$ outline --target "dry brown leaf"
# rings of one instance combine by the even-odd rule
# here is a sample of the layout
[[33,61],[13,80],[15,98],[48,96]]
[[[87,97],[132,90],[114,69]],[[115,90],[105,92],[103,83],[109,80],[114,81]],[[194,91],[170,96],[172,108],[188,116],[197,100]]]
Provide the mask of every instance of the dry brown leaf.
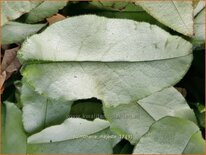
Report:
[[3,85],[6,79],[6,71],[5,71],[1,73],[0,76],[0,94],[2,94],[3,90],[4,90]]
[[3,58],[1,63],[1,67],[0,88],[1,94],[3,91],[3,85],[5,81],[6,80],[11,77],[12,74],[19,69],[21,65],[19,61],[16,56],[17,54],[17,52],[19,48],[19,46],[11,49],[6,49],[4,52]]
[[51,17],[47,18],[47,21],[49,24],[50,25],[54,23],[65,19],[66,17],[60,14],[57,14]]
[[21,64],[17,58],[15,58],[12,62],[6,69],[6,74],[7,72],[6,77],[6,81],[13,73],[14,72],[18,70],[20,68]]

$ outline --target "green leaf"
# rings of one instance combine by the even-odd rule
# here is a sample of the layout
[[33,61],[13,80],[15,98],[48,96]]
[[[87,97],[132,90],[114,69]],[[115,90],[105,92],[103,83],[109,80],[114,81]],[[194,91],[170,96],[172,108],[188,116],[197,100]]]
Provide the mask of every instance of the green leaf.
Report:
[[152,125],[150,129],[140,140],[136,146],[133,153],[136,154],[188,154],[194,153],[197,154],[204,154],[204,141],[200,133],[199,129],[193,122],[186,120],[178,118],[172,117],[166,117],[156,122]]
[[200,127],[205,128],[205,112],[201,112],[203,113],[197,113],[197,117]]
[[192,59],[191,49],[192,45],[185,40],[177,36],[173,36],[156,26],[145,23],[136,22],[131,20],[113,19],[91,15],[85,15],[66,19],[54,24],[49,27],[42,33],[31,37],[24,43],[19,53],[21,59],[31,63],[25,66],[22,71],[25,81],[35,88],[38,93],[43,94],[51,98],[57,99],[72,100],[85,99],[95,97],[102,100],[104,104],[114,106],[131,103],[147,96],[166,87],[176,84],[186,73],[191,63]]
[[5,154],[25,154],[26,152],[26,136],[23,129],[22,120],[22,116],[21,112],[14,104],[9,102],[6,102],[3,104],[3,108],[2,129],[2,152],[0,153]]
[[72,118],[65,120],[63,124],[55,126],[50,127],[45,129],[39,133],[35,134],[28,138],[28,144],[27,153],[35,153],[39,154],[44,153],[62,153],[60,154],[67,153],[90,153],[94,154],[101,153],[110,154],[112,153],[112,149],[118,137],[112,133],[111,132],[108,127],[109,127],[109,123],[106,121],[98,119],[96,119],[93,121],[88,121],[83,119],[75,118]]
[[30,133],[38,131],[48,126],[55,125],[59,123],[61,123],[67,118],[68,118],[72,102],[65,102],[57,100],[53,100],[45,97],[41,95],[34,91],[31,87],[24,83],[23,82],[21,97],[21,101],[23,104],[23,122],[26,132]]
[[3,26],[2,31],[2,43],[4,44],[8,44],[21,42],[25,40],[25,39],[33,34],[34,34],[41,30],[46,24],[33,24],[35,25],[26,24],[15,22],[9,22]]
[[2,1],[1,17],[1,26],[2,26],[8,22],[8,21],[16,19],[20,17],[21,15],[30,11],[41,3],[41,1],[35,2],[34,0],[33,2],[27,1],[4,1],[3,3]]
[[147,132],[152,124],[162,118],[166,116],[174,116],[183,118],[191,120],[195,122],[196,124],[196,119],[194,113],[187,104],[185,100],[181,94],[175,89],[172,87],[163,90],[159,92],[154,93],[150,96],[138,101],[128,105],[121,105],[117,107],[108,107],[104,106],[104,112],[105,116],[109,121],[111,124],[111,130],[118,134],[119,135],[125,135],[125,138],[131,142],[132,144],[136,144],[141,137]]
[[195,111],[196,116],[197,118],[198,124],[201,128],[205,128],[205,105],[201,104],[197,102],[198,103],[194,103],[197,107]]
[[178,1],[171,0],[167,1],[157,1],[137,1],[136,4],[141,6],[141,7],[155,18],[162,23],[166,25],[172,29],[178,32],[191,37],[193,34],[193,10],[192,1]]
[[67,1],[45,1],[43,2],[35,8],[31,10],[28,14],[24,14],[26,15],[22,18],[24,18],[24,22],[29,23],[34,23],[44,20],[46,18],[51,16],[55,14],[67,4]]

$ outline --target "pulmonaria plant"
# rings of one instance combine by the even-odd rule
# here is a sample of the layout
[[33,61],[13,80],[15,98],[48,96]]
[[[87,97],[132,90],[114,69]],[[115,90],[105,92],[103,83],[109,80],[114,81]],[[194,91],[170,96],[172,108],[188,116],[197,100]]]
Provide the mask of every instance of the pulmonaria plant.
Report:
[[[51,16],[66,6],[67,2],[18,2],[12,3],[4,2],[3,27],[3,44],[23,42],[18,54],[18,58],[22,63],[21,73],[23,77],[22,82],[20,101],[22,105],[22,109],[9,102],[4,103],[2,115],[2,143],[3,153],[40,154],[65,154],[71,153],[112,154],[116,146],[124,139],[134,146],[132,153],[137,154],[204,154],[204,140],[199,129],[195,114],[179,91],[172,87],[184,77],[191,65],[193,58],[193,46],[201,46],[204,41],[202,26],[197,26],[203,17],[204,5],[198,12],[194,18],[193,12],[195,7],[192,1],[171,1],[158,2],[138,1],[134,3],[89,2],[91,6],[107,10],[117,11],[123,8],[135,11],[139,13],[150,14],[151,22],[147,22],[147,18],[143,20],[109,18],[96,15],[85,15],[70,17],[53,24],[42,30],[47,24],[33,24]],[[103,113],[103,117],[90,120],[82,118],[70,118],[69,116],[76,110],[91,108],[94,113],[99,110],[94,104],[90,104],[90,100],[103,103],[100,109]],[[14,27],[18,27],[20,31],[16,37],[12,39],[7,34],[16,34]],[[193,37],[193,25],[198,32]],[[27,14],[20,16],[23,8]],[[6,19],[18,20],[21,24],[16,21],[10,22]],[[172,29],[172,34],[166,31],[167,29]],[[20,33],[22,29],[27,31]],[[10,10],[13,6],[14,12]],[[37,33],[41,28],[42,32]]]

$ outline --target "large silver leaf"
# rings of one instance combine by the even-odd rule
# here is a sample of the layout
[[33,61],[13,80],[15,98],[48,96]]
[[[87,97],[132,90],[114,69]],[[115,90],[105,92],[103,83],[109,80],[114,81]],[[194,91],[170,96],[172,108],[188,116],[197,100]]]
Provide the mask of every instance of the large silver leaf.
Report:
[[151,95],[143,99],[128,105],[122,105],[115,107],[110,107],[104,106],[104,112],[105,116],[109,121],[111,124],[111,130],[120,135],[125,135],[125,138],[129,140],[132,144],[136,144],[139,140],[149,129],[152,124],[160,119],[166,116],[174,116],[183,118],[191,120],[195,122],[196,122],[196,119],[194,113],[187,104],[185,100],[181,94],[175,89],[172,87],[163,90],[159,92],[154,93]]
[[204,149],[205,143],[203,138],[202,137],[198,127],[194,123],[187,120],[182,119],[173,117],[166,117],[162,119],[153,124],[150,129],[140,140],[136,146],[133,153],[136,154],[192,154],[204,154]]
[[[131,20],[121,19],[113,19],[91,15],[84,15],[81,16],[69,18],[54,24],[49,27],[42,33],[33,36],[25,42],[20,52],[20,54],[23,60],[60,61],[92,61],[111,62],[116,61],[131,62],[135,62],[155,60],[162,60],[175,58],[191,54],[192,45],[187,41],[180,37],[171,35],[157,26],[142,22],[136,22]],[[47,41],[47,44],[42,43]]]
[[32,1],[34,2],[28,1],[17,1],[13,0],[15,1],[6,1],[2,2],[1,17],[1,26],[7,23],[8,21],[16,19],[20,17],[21,15],[30,11],[34,8],[40,4],[41,4],[41,1]]
[[50,127],[45,129],[39,133],[35,134],[28,138],[28,144],[27,153],[62,153],[60,154],[67,153],[100,153],[111,154],[114,143],[117,141],[118,137],[111,132],[108,127],[109,127],[109,123],[108,122],[104,120],[96,119],[93,121],[88,121],[83,119],[75,118],[70,118],[66,120],[65,120],[63,124],[55,126]]
[[192,0],[187,1],[189,0],[177,1],[173,0],[161,1],[156,1],[153,0],[149,1],[137,1],[136,4],[139,5],[155,18],[162,23],[166,25],[176,31],[188,36],[192,36],[193,34],[193,11]]
[[44,96],[37,93],[30,87],[24,83],[23,84],[21,94],[21,101],[23,104],[23,122],[25,130],[30,133],[38,131],[48,126],[53,125],[60,123],[61,123],[68,117],[72,103],[73,102],[65,102],[57,100],[53,100],[45,97]]
[[192,59],[191,49],[192,45],[185,40],[177,36],[173,36],[156,26],[145,23],[136,22],[131,20],[113,19],[91,15],[85,15],[67,19],[59,22],[52,25],[40,34],[34,35],[25,42],[19,52],[21,59],[31,63],[25,66],[22,71],[25,81],[35,88],[38,93],[46,95],[50,98],[69,100],[75,100],[95,97],[102,100],[106,105],[115,106],[122,104],[127,104],[138,100],[164,88],[175,84],[185,75],[191,63]]
[[26,24],[15,22],[9,22],[3,26],[2,29],[2,44],[8,44],[21,42],[25,40],[26,38],[35,33],[36,33],[42,29],[47,24],[36,24],[30,25],[32,24]]
[[6,102],[5,103],[2,107],[3,107],[2,120],[2,139],[1,149],[2,147],[1,153],[4,154],[25,154],[26,152],[26,135],[24,132],[22,122],[22,116],[21,111],[13,104],[15,103]]

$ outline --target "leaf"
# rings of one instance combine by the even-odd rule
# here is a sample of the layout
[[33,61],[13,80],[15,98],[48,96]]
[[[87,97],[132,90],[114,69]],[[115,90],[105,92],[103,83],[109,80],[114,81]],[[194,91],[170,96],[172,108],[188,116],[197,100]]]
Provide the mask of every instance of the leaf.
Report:
[[177,36],[173,36],[156,26],[144,23],[141,23],[130,20],[116,19],[111,19],[90,15],[72,17],[54,24],[40,34],[31,36],[23,45],[19,53],[21,60],[25,62],[34,62],[27,65],[21,70],[25,81],[31,85],[39,93],[44,94],[50,98],[68,100],[72,101],[80,99],[86,99],[94,97],[103,101],[104,105],[115,106],[122,104],[127,104],[136,101],[164,88],[175,84],[182,78],[187,71],[192,61],[191,44],[185,40]]
[[26,13],[24,22],[29,23],[35,23],[43,20],[48,17],[50,17],[55,14],[67,4],[67,1],[63,0],[65,1],[45,1],[43,2],[27,14]]
[[5,50],[2,62],[1,63],[1,71],[5,71],[7,68],[13,61],[16,57],[17,53],[17,51],[18,51],[20,47],[18,45],[17,47]]
[[[196,7],[199,3],[201,0],[193,0],[193,8],[197,8]],[[194,9],[194,13],[195,15],[195,11]]]
[[67,118],[68,118],[72,102],[66,102],[54,100],[44,97],[44,96],[37,93],[29,86],[27,84],[23,83],[21,95],[21,101],[23,104],[23,121],[24,127],[26,132],[31,133],[38,131],[44,128],[49,126],[54,125],[61,123]]
[[205,8],[203,8],[197,15],[195,18],[194,22],[195,22],[194,26],[195,34],[194,38],[195,42],[199,43],[200,44],[204,44],[205,42]]
[[14,104],[9,102],[5,102],[3,105],[3,109],[2,128],[2,146],[1,148],[3,149],[1,153],[4,154],[25,154],[26,152],[26,136],[23,129],[22,122],[22,116],[21,112]]
[[18,43],[23,41],[28,37],[36,33],[42,29],[47,24],[32,24],[34,25],[20,23],[16,22],[9,22],[3,26],[2,31],[2,43],[5,44]]
[[205,112],[201,112],[203,113],[197,113],[197,117],[200,127],[205,128]]
[[12,72],[16,72],[19,69],[21,65],[18,59],[16,58],[17,52],[19,48],[19,46],[17,46],[17,47],[5,50],[4,53],[4,54],[1,66],[1,71],[3,72],[5,71],[6,76],[5,80],[6,80],[14,73]]
[[198,16],[196,15],[202,11],[200,10],[203,10],[205,6],[205,2],[201,0],[200,0],[196,3],[198,4],[195,6],[194,12],[194,16]]
[[22,2],[18,1],[4,1],[3,3],[2,1],[1,17],[1,26],[2,26],[8,22],[8,21],[16,19],[20,17],[21,15],[30,11],[41,3],[41,1],[36,2],[36,1],[31,2],[29,1],[20,1]]
[[175,87],[182,95],[185,99],[187,95],[187,90],[184,88],[179,87]]
[[10,78],[10,77],[14,72],[18,71],[21,66],[21,64],[17,58],[15,57],[11,64],[6,68],[6,72],[7,74],[6,79]]
[[195,134],[193,134],[188,143],[185,149],[184,150],[183,154],[205,154],[205,140],[203,139],[200,131],[196,132]]
[[0,94],[2,94],[4,90],[4,87],[3,86],[6,79],[6,71],[3,71],[0,75]]
[[55,15],[51,17],[47,18],[47,21],[49,24],[50,25],[54,23],[65,19],[67,17],[62,16],[64,15],[58,14],[56,15]]
[[110,107],[104,106],[104,112],[105,116],[111,124],[111,130],[120,135],[124,135],[126,139],[130,141],[132,144],[136,144],[141,137],[147,132],[152,124],[162,118],[166,116],[174,116],[183,118],[191,120],[196,123],[196,119],[194,113],[187,104],[185,100],[181,94],[177,90],[172,87],[163,90],[159,92],[154,93],[151,95],[145,98],[135,102],[128,105],[121,105],[117,107]]
[[71,118],[66,120],[65,120],[63,124],[55,126],[50,127],[45,129],[39,133],[35,134],[28,138],[28,146],[27,153],[35,153],[39,154],[44,153],[61,153],[59,154],[68,153],[88,153],[97,154],[101,153],[107,154],[111,154],[114,141],[116,141],[117,136],[111,133],[109,129],[108,130],[109,124],[107,121],[96,119],[93,121],[88,121],[83,119],[75,118]]
[[136,146],[133,153],[136,154],[188,154],[192,154],[190,153],[199,154],[204,154],[204,141],[198,128],[195,124],[187,120],[182,119],[173,117],[165,117],[158,121],[153,124],[150,129],[140,140]]
[[192,1],[178,1],[170,0],[166,2],[162,1],[137,1],[136,4],[139,5],[146,11],[159,21],[172,29],[178,32],[191,37],[193,34],[193,10]]

